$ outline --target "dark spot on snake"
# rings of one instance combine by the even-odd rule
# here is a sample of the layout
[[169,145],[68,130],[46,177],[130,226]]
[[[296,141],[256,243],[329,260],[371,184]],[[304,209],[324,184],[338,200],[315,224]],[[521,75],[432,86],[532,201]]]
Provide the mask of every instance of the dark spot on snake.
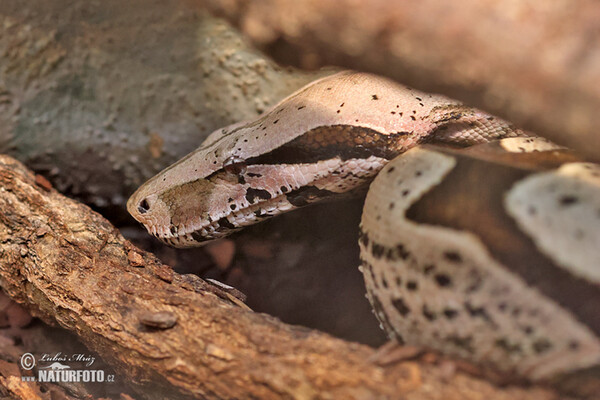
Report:
[[567,195],[560,197],[559,200],[560,205],[564,207],[572,205],[577,203],[579,200],[576,196],[570,195]]
[[375,94],[373,95],[372,96],[372,100],[378,100],[378,96]]
[[402,243],[401,243],[396,246],[396,252],[399,258],[406,260],[410,257],[410,253],[405,247]]
[[480,275],[476,272],[471,272],[471,279],[473,280],[471,284],[465,289],[465,293],[473,293],[477,291],[481,288],[483,281]]
[[343,107],[345,104],[346,103],[341,103],[340,107]]
[[577,350],[580,346],[579,342],[574,340],[573,340],[569,342],[569,346],[568,344],[570,350]]
[[238,183],[241,184],[245,184],[246,182],[244,177],[245,176],[240,174],[240,175],[237,176],[238,180]]
[[546,339],[542,338],[534,342],[532,347],[534,351],[538,354],[544,353],[545,352],[549,350],[553,347],[551,343]]
[[408,281],[406,284],[406,288],[411,291],[414,291],[418,289],[418,285],[416,281]]
[[237,206],[236,204],[231,204],[230,207],[231,210],[235,210]]
[[449,276],[445,274],[436,274],[434,278],[439,287],[448,287],[452,285],[452,282]]
[[290,203],[295,206],[298,207],[304,206],[311,203],[318,199],[330,197],[336,195],[333,192],[315,187],[316,186],[306,186],[292,191],[286,195],[287,198]]
[[245,196],[248,201],[250,204],[254,203],[257,199],[268,200],[272,197],[270,193],[266,190],[262,189],[248,188]]
[[410,190],[406,189],[402,191],[402,196],[405,197],[410,193]]
[[296,109],[299,110],[301,110],[306,107],[304,106],[300,106]]
[[384,247],[376,243],[373,243],[372,248],[372,253],[375,258],[379,259],[383,256],[385,249]]
[[337,113],[339,114],[340,112],[339,108],[336,112]]
[[281,186],[280,189],[282,193],[284,193],[288,192],[288,188],[285,186]]
[[446,318],[450,320],[454,318],[458,315],[458,311],[453,309],[447,308],[445,309],[444,309],[443,313]]
[[503,312],[507,310],[508,306],[505,302],[503,302],[498,304],[498,310],[502,312]]
[[397,276],[395,280],[396,284],[398,287],[401,286],[402,282],[402,280],[400,276]]
[[383,287],[387,289],[388,287],[389,289],[389,286],[387,281],[384,276],[383,278],[382,276],[382,283]]
[[503,350],[507,353],[521,353],[522,349],[520,345],[516,343],[512,343],[506,338],[500,338],[495,341],[495,345]]
[[403,112],[399,112],[399,116],[402,117],[403,116]]
[[534,330],[533,327],[528,325],[529,326],[525,326],[521,327],[521,329],[525,334],[530,335],[532,334]]
[[419,101],[422,101],[422,98],[418,97],[414,97]]
[[230,229],[235,229],[235,226],[225,217],[223,217],[218,220],[219,225],[222,227]]
[[470,353],[474,353],[474,350],[472,346],[472,338],[471,336],[461,337],[457,335],[450,335],[445,338],[447,342],[448,342],[456,346],[465,350]]
[[492,116],[490,116],[486,118],[489,122],[490,121],[494,120],[494,117]]
[[410,309],[406,304],[402,298],[395,298],[392,300],[392,304],[395,308],[400,314],[400,315],[405,316],[409,314],[410,313]]
[[329,87],[325,90],[329,90],[328,91],[332,89],[333,88]]
[[396,112],[395,111],[391,111],[391,114],[396,114]]
[[395,167],[393,166],[391,167],[387,170],[387,172],[388,174],[393,172],[395,169]]
[[251,173],[247,173],[247,176],[252,177],[262,177],[262,174],[257,173],[253,173],[249,172]]
[[434,271],[435,267],[435,266],[431,264],[427,264],[423,269],[423,271],[425,275],[429,275],[430,273]]
[[435,313],[428,309],[427,305],[423,305],[422,310],[422,314],[426,319],[430,321],[433,321],[438,318],[437,317]]
[[451,262],[456,263],[460,263],[462,262],[462,258],[460,254],[458,252],[452,251],[445,251],[444,254],[445,259]]
[[170,230],[171,234],[175,235],[177,232],[177,228],[174,226],[170,226]]
[[386,259],[391,260],[395,260],[395,253],[393,249],[389,249],[388,247],[386,255]]
[[373,273],[373,268],[371,264],[365,261],[363,261],[363,264],[365,267],[369,272],[372,280],[377,287],[377,283],[374,272]]
[[232,202],[233,200],[233,198],[229,197],[227,201],[228,202]]
[[392,202],[389,204],[389,209],[392,210],[394,208],[395,204],[396,203]]
[[410,118],[414,121],[417,119],[413,116],[410,116]]
[[479,307],[473,306],[470,302],[466,301],[464,305],[469,315],[475,318],[480,318],[490,323],[494,323],[493,322],[489,315],[484,307]]
[[191,233],[192,238],[197,242],[203,242],[205,239],[200,232],[201,231],[195,231]]
[[274,121],[273,120],[273,124],[277,124],[279,121],[279,119],[278,119]]
[[415,173],[415,177],[416,176],[418,177],[422,175],[422,172],[420,171],[416,171]]

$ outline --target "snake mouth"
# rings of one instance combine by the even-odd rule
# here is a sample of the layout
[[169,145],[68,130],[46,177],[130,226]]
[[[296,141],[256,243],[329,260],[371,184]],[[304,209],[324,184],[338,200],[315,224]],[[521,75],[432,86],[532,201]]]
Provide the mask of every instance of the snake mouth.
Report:
[[198,227],[193,225],[186,229],[180,230],[173,229],[162,234],[153,228],[151,233],[160,240],[168,245],[180,248],[195,247],[210,241],[227,236],[242,228],[306,205],[334,197],[338,197],[343,194],[319,188],[310,184],[288,192],[281,192],[273,198],[266,200],[262,200],[221,216],[215,220],[210,219],[204,224]]

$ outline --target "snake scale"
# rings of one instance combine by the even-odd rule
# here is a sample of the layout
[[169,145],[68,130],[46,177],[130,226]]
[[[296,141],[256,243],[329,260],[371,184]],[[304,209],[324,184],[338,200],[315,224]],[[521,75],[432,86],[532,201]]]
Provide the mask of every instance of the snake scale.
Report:
[[[424,93],[373,75],[348,71],[317,80],[286,98],[253,121],[238,123],[213,132],[198,149],[149,180],[130,197],[127,209],[151,234],[175,248],[196,246],[262,220],[323,199],[334,198],[370,186],[363,211],[360,234],[361,262],[369,299],[387,335],[398,342],[426,347],[532,381],[547,380],[559,375],[600,366],[600,167],[584,162],[557,163],[516,176],[505,192],[489,195],[505,215],[513,236],[483,239],[487,231],[500,232],[500,228],[478,221],[477,211],[469,209],[470,200],[494,188],[493,165],[446,148],[481,148],[482,154],[519,152],[560,152],[557,146],[516,129],[501,119],[442,96]],[[416,221],[409,216],[421,201],[442,219],[461,221],[468,215],[472,227],[458,229],[438,220]],[[469,188],[455,170],[476,171],[484,182]],[[494,248],[512,243],[526,250],[510,251],[507,259],[495,257]],[[453,174],[455,183],[440,196],[435,192]],[[569,298],[585,292],[585,306]],[[426,145],[435,143],[445,146],[440,151]],[[445,210],[455,210],[452,218],[443,216]],[[548,283],[552,279],[561,283],[561,287]]]

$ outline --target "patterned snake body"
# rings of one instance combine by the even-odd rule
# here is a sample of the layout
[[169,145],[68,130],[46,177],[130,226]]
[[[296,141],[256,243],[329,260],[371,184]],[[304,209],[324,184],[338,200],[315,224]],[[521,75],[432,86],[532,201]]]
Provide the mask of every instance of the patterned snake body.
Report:
[[[502,250],[501,240],[482,240],[474,233],[480,226],[475,219],[471,231],[413,221],[408,216],[416,204],[452,173],[457,164],[468,163],[483,175],[497,164],[467,157],[468,161],[452,156],[452,150],[434,150],[415,146],[432,142],[455,147],[485,148],[486,143],[498,139],[503,152],[557,151],[557,146],[528,136],[500,119],[447,98],[419,92],[380,77],[354,72],[343,72],[321,79],[294,93],[255,120],[236,124],[211,133],[202,146],[140,187],[128,201],[128,211],[156,237],[175,247],[191,247],[295,208],[360,189],[375,179],[369,190],[361,224],[361,261],[369,298],[384,329],[392,339],[431,348],[531,380],[548,379],[563,373],[600,365],[600,316],[589,309],[600,306],[600,263],[598,249],[600,206],[600,170],[591,164],[569,163],[537,182],[535,167],[530,179],[539,183],[527,184],[506,197],[506,218],[517,220],[506,225],[511,236],[519,229],[525,233],[514,249]],[[580,286],[593,307],[578,313],[576,303],[559,298],[566,284],[570,288],[564,296],[575,296]],[[559,196],[568,203],[578,203],[567,216],[544,199]],[[457,196],[477,197],[481,187],[455,184]],[[545,269],[557,268],[550,277],[568,275],[563,286],[545,282]],[[561,227],[580,231],[584,240],[561,240]],[[458,209],[436,205],[437,199],[426,206],[442,210]],[[527,259],[504,258],[496,254],[519,254]],[[488,228],[502,239],[503,229]],[[514,172],[515,183],[525,176],[520,172]]]
[[524,133],[513,130],[506,122],[442,96],[431,95],[407,88],[389,80],[366,74],[343,72],[319,80],[296,92],[253,121],[236,124],[214,132],[206,139],[202,146],[146,183],[133,194],[128,203],[129,212],[147,228],[150,233],[169,244],[178,247],[196,246],[201,242],[226,235],[232,231],[305,204],[352,190],[370,181],[390,159],[418,144],[433,141],[465,146],[503,137],[517,136]]

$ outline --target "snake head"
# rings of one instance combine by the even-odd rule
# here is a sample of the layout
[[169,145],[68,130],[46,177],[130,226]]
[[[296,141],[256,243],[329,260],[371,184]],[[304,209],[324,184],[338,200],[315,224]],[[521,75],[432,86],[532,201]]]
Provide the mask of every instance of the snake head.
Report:
[[243,227],[295,208],[351,191],[368,182],[388,160],[425,139],[436,126],[429,116],[435,106],[457,104],[444,97],[425,94],[405,87],[387,79],[367,74],[346,71],[319,80],[299,90],[253,121],[236,124],[211,133],[200,148],[157,175],[139,188],[128,201],[128,212],[152,234],[168,244],[178,247],[197,246],[205,241],[221,237]]

